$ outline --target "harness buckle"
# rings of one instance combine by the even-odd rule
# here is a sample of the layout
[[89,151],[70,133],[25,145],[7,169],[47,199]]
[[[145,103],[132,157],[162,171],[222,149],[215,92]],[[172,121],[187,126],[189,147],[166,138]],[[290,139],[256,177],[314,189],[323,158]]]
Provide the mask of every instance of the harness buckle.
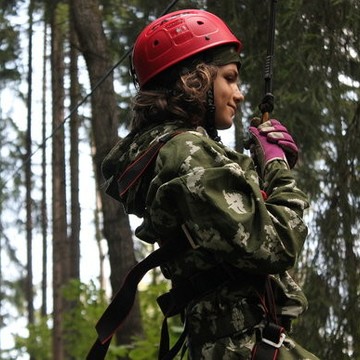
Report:
[[263,342],[271,346],[276,348],[280,348],[282,345],[286,337],[286,335],[285,333],[281,333],[279,339],[280,340],[276,343],[264,337],[262,338],[262,342]]

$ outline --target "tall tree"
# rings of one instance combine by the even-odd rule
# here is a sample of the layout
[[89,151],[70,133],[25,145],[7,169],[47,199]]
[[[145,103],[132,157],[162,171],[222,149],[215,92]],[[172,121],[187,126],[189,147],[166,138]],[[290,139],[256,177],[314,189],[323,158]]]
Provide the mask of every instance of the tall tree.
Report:
[[50,23],[51,31],[51,44],[52,94],[53,106],[52,110],[53,128],[52,163],[52,218],[53,240],[53,352],[53,356],[54,360],[66,360],[66,354],[63,322],[66,309],[66,303],[63,294],[63,286],[66,284],[69,277],[69,253],[67,244],[68,240],[67,234],[66,203],[65,164],[65,151],[63,122],[64,116],[64,52],[65,32],[62,25],[63,13],[63,8],[61,3],[53,3],[50,12],[51,19]]
[[[107,40],[102,25],[102,19],[99,2],[95,0],[85,2],[78,0],[71,1],[73,15],[82,53],[85,59],[93,92],[91,98],[92,116],[91,118],[95,152],[93,157],[97,185],[100,189],[103,182],[101,170],[101,162],[118,139],[117,132],[118,128],[117,107],[113,83],[112,64]],[[132,235],[129,220],[121,205],[108,197],[104,192],[100,190],[101,203],[103,215],[103,232],[108,244],[111,273],[111,283],[113,292],[117,291],[129,269],[135,264]],[[118,338],[120,344],[130,344],[133,336],[142,334],[139,304],[136,302],[129,317]],[[101,82],[101,88],[97,87]]]
[[[80,123],[79,115],[76,108],[80,98],[80,93],[78,65],[78,57],[79,57],[77,36],[73,25],[75,21],[70,21],[70,76],[70,109],[71,113],[70,120],[70,164],[71,200],[71,223],[70,246],[70,277],[74,279],[80,279],[80,240],[81,212],[79,200],[79,121]],[[71,12],[69,16],[73,16]]]
[[28,70],[27,83],[28,87],[27,100],[27,125],[26,142],[25,175],[26,179],[25,183],[26,189],[26,230],[27,252],[27,274],[26,295],[27,301],[28,321],[29,325],[34,323],[34,306],[33,302],[34,298],[33,289],[33,273],[32,250],[32,236],[33,226],[32,211],[33,207],[32,200],[32,170],[31,165],[32,143],[32,88],[33,84],[32,77],[32,56],[33,22],[34,2],[31,0],[29,4],[28,14],[29,22],[28,37],[29,41],[28,50]]
[[[46,21],[44,21],[43,46],[43,63],[42,86],[42,143],[41,175],[41,195],[42,193],[41,202],[41,222],[42,246],[42,270],[41,291],[42,295],[41,316],[45,317],[47,314],[47,286],[48,274],[47,267],[48,253],[47,249],[48,241],[47,233],[48,229],[48,221],[47,190],[47,158],[46,154],[47,122],[46,102],[47,96],[47,66],[46,68],[47,60],[47,33],[48,25]],[[43,13],[46,13],[45,8]]]

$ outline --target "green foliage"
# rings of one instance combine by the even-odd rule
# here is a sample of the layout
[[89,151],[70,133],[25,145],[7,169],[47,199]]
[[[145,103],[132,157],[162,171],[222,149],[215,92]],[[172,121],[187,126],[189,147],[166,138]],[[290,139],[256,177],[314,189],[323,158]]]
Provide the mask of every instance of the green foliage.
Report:
[[29,324],[28,329],[29,336],[25,338],[24,337],[16,336],[15,341],[15,349],[17,350],[19,358],[23,354],[28,354],[32,356],[38,360],[52,360],[51,341],[51,330],[49,326],[50,321],[49,317],[38,317],[35,324]]
[[[107,306],[106,296],[103,291],[98,290],[93,282],[86,284],[74,279],[63,290],[64,297],[69,305],[65,315],[64,325],[68,355],[75,360],[83,360],[97,337],[94,326]],[[118,346],[113,339],[106,359],[112,360],[126,356],[132,360],[142,360],[157,359],[160,339],[160,330],[164,317],[156,303],[156,298],[161,294],[167,291],[169,286],[168,281],[164,280],[157,270],[154,269],[152,282],[146,285],[143,290],[139,291],[141,310],[144,325],[145,337],[141,339],[134,339],[133,343],[127,346]],[[28,337],[16,336],[14,349],[19,357],[25,354],[31,355],[38,360],[52,360],[51,346],[52,340],[51,317],[41,317],[37,314],[35,324],[28,326]],[[170,340],[173,345],[182,332],[182,324],[179,317],[175,317],[168,320]]]
[[[64,324],[67,348],[67,352],[72,359],[77,360],[83,360],[97,337],[94,326],[106,307],[106,298],[104,292],[97,289],[94,283],[84,284],[77,280],[73,280],[64,289],[64,297],[68,302],[68,308],[66,312]],[[28,326],[28,337],[23,337],[17,336],[15,348],[19,355],[24,354],[29,354],[38,360],[52,360],[51,339],[52,334],[51,323],[51,317],[41,317],[38,315],[36,319],[35,324]]]
[[[17,66],[16,62],[19,55],[20,50],[19,41],[19,30],[9,21],[8,16],[10,12],[10,15],[13,11],[13,8],[10,6],[12,2],[8,2],[8,4],[2,4],[4,5],[0,10],[0,79],[2,83],[19,79],[20,75]],[[0,91],[2,86],[1,84]]]
[[77,280],[72,280],[64,290],[64,297],[69,303],[69,307],[65,314],[64,324],[67,349],[68,354],[72,356],[73,359],[80,360],[84,359],[90,348],[93,342],[97,337],[94,326],[104,310],[107,304],[105,295],[103,291],[97,289],[94,283],[84,284]]

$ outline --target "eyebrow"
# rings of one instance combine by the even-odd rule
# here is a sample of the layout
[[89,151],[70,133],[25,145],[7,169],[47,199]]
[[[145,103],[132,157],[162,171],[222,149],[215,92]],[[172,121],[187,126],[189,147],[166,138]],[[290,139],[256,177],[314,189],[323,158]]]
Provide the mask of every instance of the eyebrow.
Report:
[[236,69],[228,69],[224,70],[225,75],[227,73],[232,73],[230,74],[237,76],[238,78],[239,74],[239,71]]

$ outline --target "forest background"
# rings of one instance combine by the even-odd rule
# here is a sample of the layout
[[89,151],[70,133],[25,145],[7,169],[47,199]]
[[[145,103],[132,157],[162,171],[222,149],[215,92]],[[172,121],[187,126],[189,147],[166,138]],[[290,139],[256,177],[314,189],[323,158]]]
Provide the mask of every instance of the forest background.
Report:
[[[129,72],[129,54],[136,36],[145,25],[160,15],[171,2],[160,0],[154,2],[142,0],[56,0],[0,0],[0,258],[0,359],[83,359],[96,337],[94,325],[114,292],[118,290],[128,269],[153,249],[133,237],[134,224],[139,220],[127,216],[120,205],[105,195],[100,169],[101,161],[120,136],[125,136],[131,115],[131,97],[136,93]],[[300,159],[294,171],[300,187],[307,192],[311,201],[311,209],[306,217],[310,232],[301,257],[293,274],[308,296],[309,310],[294,325],[294,337],[322,359],[360,359],[360,216],[360,97],[360,2],[356,0],[278,0],[274,71],[275,117],[283,121],[294,136],[301,150]],[[179,0],[172,9],[201,8],[214,12],[225,20],[244,44],[241,80],[246,99],[236,125],[226,136],[229,145],[241,151],[249,119],[258,113],[257,107],[263,96],[263,70],[266,53],[270,1],[262,0],[193,1]],[[154,298],[169,287],[158,271],[154,271],[141,288],[131,315],[111,347],[108,359],[156,359],[162,317]],[[175,339],[181,329],[179,319],[174,318],[170,325],[172,335]]]

